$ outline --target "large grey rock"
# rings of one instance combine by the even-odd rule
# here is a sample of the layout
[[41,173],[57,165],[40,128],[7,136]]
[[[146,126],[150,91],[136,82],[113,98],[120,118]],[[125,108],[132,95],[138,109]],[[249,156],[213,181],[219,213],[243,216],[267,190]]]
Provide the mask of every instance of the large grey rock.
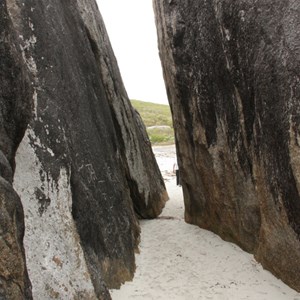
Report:
[[173,114],[177,150],[185,202],[185,221],[216,232],[225,239],[236,243],[246,250],[253,253],[262,264],[292,287],[300,291],[299,273],[300,267],[300,200],[299,193],[300,183],[299,162],[300,152],[299,143],[300,79],[299,75],[300,59],[300,2],[291,0],[235,1],[176,0],[164,1],[154,0],[160,53],[164,71],[164,77]]
[[31,292],[31,285],[28,276],[26,267],[23,243],[24,227],[24,220],[23,209],[19,198],[12,186],[12,182],[15,152],[24,134],[27,124],[31,115],[31,92],[29,79],[26,68],[22,62],[21,52],[15,42],[15,33],[7,11],[6,2],[0,3],[0,299],[7,300],[32,299]]
[[126,93],[114,54],[101,16],[97,8],[95,1],[83,0],[77,0],[81,15],[85,24],[88,35],[103,82],[105,94],[109,103],[113,118],[116,131],[120,145],[120,155],[122,159],[135,211],[140,218],[155,218],[160,214],[168,198],[162,178],[151,148],[149,139],[146,133],[146,129],[139,115],[134,109],[131,104]]
[[[119,287],[122,282],[132,279],[135,269],[134,254],[139,242],[139,227],[136,215],[146,218],[156,217],[161,211],[167,199],[164,184],[141,121],[128,100],[103,22],[95,1],[43,0],[14,0],[5,1],[12,24],[11,32],[16,32],[13,42],[20,51],[22,59],[11,62],[27,72],[31,80],[30,86],[10,83],[9,88],[16,91],[17,103],[24,108],[33,102],[33,114],[16,155],[16,168],[14,176],[14,187],[20,196],[24,207],[26,228],[24,242],[29,276],[32,282],[32,291],[34,299],[110,299],[108,288]],[[12,114],[16,113],[15,123],[3,123],[13,143],[13,150],[3,148],[4,158],[0,155],[0,164],[7,165],[7,159],[14,169],[15,152],[31,115],[22,116],[12,107]],[[1,173],[11,178],[12,173],[5,169]],[[13,126],[20,127],[18,135],[14,135]]]

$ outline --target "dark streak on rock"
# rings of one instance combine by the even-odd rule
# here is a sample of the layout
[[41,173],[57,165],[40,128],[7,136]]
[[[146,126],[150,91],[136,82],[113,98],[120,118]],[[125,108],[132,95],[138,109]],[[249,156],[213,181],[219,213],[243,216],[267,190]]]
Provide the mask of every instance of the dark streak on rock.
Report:
[[[300,249],[300,238],[299,155],[299,137],[300,89],[299,78],[300,56],[299,34],[300,28],[300,4],[295,1],[268,0],[251,2],[244,0],[184,1],[170,5],[165,1],[153,0],[158,31],[160,55],[164,71],[164,76],[174,120],[178,158],[182,176],[186,213],[186,221],[214,231],[227,240],[233,241],[248,251],[253,252],[262,264],[294,288],[300,290],[299,281],[295,280],[299,275]],[[177,32],[181,32],[182,24],[187,28],[178,43]]]
[[26,128],[31,116],[32,100],[32,90],[30,84],[30,79],[22,59],[22,55],[17,40],[18,40],[13,23],[11,21],[7,8],[6,1],[1,1],[0,6],[0,116],[0,221],[0,233],[1,237],[0,242],[0,299],[32,299],[31,286],[27,272],[23,245],[24,227],[24,219],[23,210],[20,199],[12,187],[13,172],[15,168],[15,154],[23,136]]

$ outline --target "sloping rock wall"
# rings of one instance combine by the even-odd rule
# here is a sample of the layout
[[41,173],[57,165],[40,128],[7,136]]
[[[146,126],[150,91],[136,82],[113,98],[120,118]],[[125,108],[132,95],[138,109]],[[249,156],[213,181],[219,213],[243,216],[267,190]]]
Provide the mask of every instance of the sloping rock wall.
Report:
[[31,285],[28,276],[26,267],[23,243],[24,229],[24,217],[23,210],[20,199],[12,186],[13,175],[15,162],[14,160],[15,152],[23,136],[31,114],[30,83],[26,68],[22,62],[21,52],[15,42],[15,33],[7,11],[6,2],[0,4],[0,299],[10,299],[14,300],[23,299],[32,299],[31,292]]
[[177,151],[185,202],[185,220],[215,232],[225,239],[236,243],[246,250],[253,253],[262,264],[295,289],[300,291],[300,204],[299,141],[300,77],[299,73],[300,61],[300,5],[298,1],[265,0],[261,1],[234,1],[176,0],[164,1],[154,0],[160,54],[164,72],[164,76],[173,115]]
[[95,1],[82,0],[77,1],[95,57],[98,66],[103,80],[104,90],[112,112],[115,127],[120,145],[120,151],[126,173],[127,180],[129,184],[132,199],[136,213],[142,218],[154,218],[160,214],[168,198],[162,178],[150,146],[150,142],[146,133],[146,129],[139,115],[130,104],[126,91],[124,87],[115,57],[110,44],[103,20],[98,10]]
[[[11,105],[9,112],[14,115],[13,124],[4,122],[1,129],[8,133],[12,146],[8,147],[5,140],[1,144],[6,173],[11,183],[15,152],[27,128],[16,155],[16,167],[13,184],[21,199],[24,207],[26,231],[24,241],[28,271],[32,284],[33,299],[111,299],[107,288],[118,287],[123,281],[131,279],[135,270],[134,255],[139,239],[139,227],[136,215],[149,218],[157,216],[164,206],[167,196],[162,178],[154,158],[149,141],[139,117],[131,106],[124,88],[102,19],[95,1],[45,0],[13,0],[4,2],[9,13],[0,17],[1,22],[12,19],[6,35],[16,34],[6,44],[17,49],[18,55],[12,55],[10,60],[1,60],[1,75],[5,80],[19,72],[20,76],[8,83],[6,91],[12,90],[17,104],[28,114],[24,116]],[[23,295],[30,297],[30,284],[27,277],[22,248],[23,220],[22,207],[10,184],[9,196],[16,203],[4,209],[10,210],[8,221],[12,221],[12,212],[17,211],[18,235],[14,242],[19,248],[15,256],[19,261],[18,278]],[[10,62],[16,69],[7,74],[5,68],[10,67]],[[5,285],[3,289],[8,293],[10,288]],[[10,115],[0,116],[6,120]],[[1,143],[6,136],[1,134]],[[7,56],[5,51],[0,57]],[[6,190],[8,185],[3,183]]]

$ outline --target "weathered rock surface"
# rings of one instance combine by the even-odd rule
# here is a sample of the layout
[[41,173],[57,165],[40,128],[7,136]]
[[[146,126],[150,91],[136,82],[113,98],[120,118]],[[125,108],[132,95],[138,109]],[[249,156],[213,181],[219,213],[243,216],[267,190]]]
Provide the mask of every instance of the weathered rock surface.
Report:
[[104,90],[112,112],[115,128],[120,144],[120,152],[126,171],[126,177],[130,187],[130,191],[136,213],[142,218],[154,218],[160,214],[168,198],[165,188],[164,183],[153,155],[149,140],[143,123],[139,115],[133,108],[130,103],[119,72],[116,60],[111,47],[102,17],[97,9],[96,1],[83,0],[77,1],[81,15],[84,21],[93,52],[103,80]]
[[7,11],[6,2],[0,4],[0,299],[10,299],[14,300],[25,299],[32,299],[31,292],[31,285],[28,276],[26,267],[23,243],[24,229],[24,220],[23,209],[20,200],[12,185],[15,151],[23,136],[31,114],[31,99],[28,97],[30,89],[30,83],[22,59],[21,52],[15,42],[15,34]]
[[225,239],[236,243],[246,250],[253,253],[262,264],[292,287],[300,292],[300,199],[299,195],[300,181],[299,164],[300,150],[299,145],[300,77],[299,73],[300,61],[300,2],[291,0],[235,1],[224,0],[166,1],[154,0],[160,52],[166,85],[173,115],[177,149],[185,201],[185,221],[216,232]]
[[[31,298],[30,284],[26,272],[22,244],[24,226],[22,206],[11,185],[16,151],[25,131],[24,137],[17,151],[14,184],[24,206],[26,230],[24,240],[29,277],[32,283],[33,299],[110,299],[107,288],[117,287],[123,282],[132,278],[135,268],[134,255],[139,239],[139,228],[136,214],[142,217],[153,218],[161,212],[167,197],[163,181],[152,152],[143,124],[128,100],[100,13],[94,0],[63,1],[57,0],[51,1],[13,0],[3,2],[4,14],[1,5],[0,25],[1,40],[0,49],[1,104],[0,173],[1,211],[0,229],[4,230],[6,245],[1,244],[0,269],[0,295],[9,299]],[[11,243],[13,250],[9,252],[5,247]]]

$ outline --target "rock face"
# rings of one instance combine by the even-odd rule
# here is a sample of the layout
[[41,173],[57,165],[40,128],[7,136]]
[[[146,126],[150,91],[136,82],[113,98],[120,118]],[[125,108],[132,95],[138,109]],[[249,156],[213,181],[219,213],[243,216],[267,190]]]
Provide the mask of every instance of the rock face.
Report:
[[153,155],[149,140],[143,123],[138,113],[132,107],[128,100],[128,97],[122,81],[115,57],[110,44],[103,20],[98,10],[95,1],[85,0],[77,1],[83,21],[84,21],[93,52],[103,80],[105,94],[110,106],[120,146],[120,152],[126,172],[126,177],[130,187],[130,191],[135,211],[142,218],[154,218],[160,214],[168,198],[165,188],[164,183]]
[[23,209],[19,198],[12,185],[15,152],[23,136],[31,114],[31,100],[28,96],[30,88],[30,84],[26,69],[22,61],[21,52],[15,43],[15,36],[11,21],[8,14],[5,2],[0,4],[0,115],[0,299],[10,299],[14,300],[23,299],[32,299],[31,292],[31,285],[27,274],[23,244],[24,228],[24,220]]
[[225,239],[237,243],[244,249],[255,254],[257,260],[292,287],[300,291],[299,273],[300,269],[300,199],[299,195],[300,181],[299,115],[300,103],[300,38],[300,3],[296,1],[265,0],[261,1],[207,1],[203,0],[187,1],[164,1],[154,0],[160,52],[166,85],[173,115],[177,150],[185,202],[185,220],[215,232]]
[[[123,282],[132,278],[135,268],[134,255],[139,239],[139,227],[136,215],[146,218],[156,217],[161,211],[167,199],[165,187],[140,118],[131,106],[122,82],[100,13],[94,0],[63,1],[59,0],[50,1],[12,0],[1,3],[0,21],[1,25],[0,66],[1,87],[0,160],[1,166],[0,197],[0,229],[4,234],[6,243],[0,246],[0,299],[21,299],[31,297],[30,284],[26,271],[22,242],[24,226],[22,206],[11,185],[15,159],[16,165],[13,184],[23,203],[26,229],[24,240],[26,259],[34,299],[110,299],[107,288],[117,287]],[[11,244],[12,251],[5,248]]]

